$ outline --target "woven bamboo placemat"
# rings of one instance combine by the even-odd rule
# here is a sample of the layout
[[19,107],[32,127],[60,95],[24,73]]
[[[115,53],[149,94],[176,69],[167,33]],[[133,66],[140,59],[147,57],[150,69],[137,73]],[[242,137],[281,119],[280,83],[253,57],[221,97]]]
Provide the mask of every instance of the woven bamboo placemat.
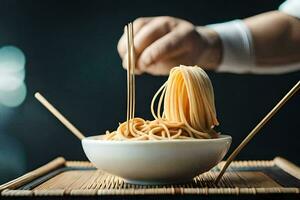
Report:
[[245,195],[251,196],[262,195],[288,195],[300,199],[300,168],[283,158],[277,157],[273,160],[263,161],[237,161],[233,162],[217,187],[214,183],[215,179],[224,162],[222,162],[217,166],[208,172],[195,177],[190,183],[174,185],[144,186],[125,183],[123,179],[98,170],[89,162],[72,161],[68,161],[60,157],[45,165],[39,168],[5,184],[0,186],[1,197],[18,196],[24,197],[28,196],[32,197],[53,196],[93,196],[95,197],[111,195],[116,196],[131,195],[198,195],[205,196],[228,195],[242,196]]

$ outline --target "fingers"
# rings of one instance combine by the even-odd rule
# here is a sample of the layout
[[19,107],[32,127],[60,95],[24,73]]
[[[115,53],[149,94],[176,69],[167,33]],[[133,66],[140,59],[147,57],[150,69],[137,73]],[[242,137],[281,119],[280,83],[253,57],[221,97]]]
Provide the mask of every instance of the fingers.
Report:
[[[159,17],[152,19],[153,18],[148,18],[136,21],[136,28],[139,30],[135,30],[135,35],[134,40],[136,57],[138,58],[141,53],[150,45],[162,37],[167,34],[177,25],[177,21],[173,18],[167,17]],[[123,39],[120,40],[119,45],[119,50],[121,56],[123,60],[122,64],[125,69],[127,68],[127,53],[125,37],[123,34]],[[140,71],[138,65],[136,67],[138,73]]]
[[159,60],[147,66],[147,68],[145,68],[143,72],[148,73],[154,75],[168,75],[170,70],[174,67],[181,65],[181,64],[186,65],[195,65],[194,61],[193,60],[193,56],[190,56],[189,52],[185,51],[182,51],[175,54],[164,59]]
[[[128,63],[127,59],[128,61],[128,57],[127,53],[126,53],[123,60],[122,61],[122,65],[125,70],[127,70],[127,61]],[[140,69],[136,67],[134,71],[135,71],[135,74],[139,75],[143,73]]]
[[138,57],[144,50],[145,49],[154,42],[168,33],[176,26],[176,21],[174,20],[170,20],[170,18],[166,17],[159,17],[152,20],[141,28],[139,32],[135,35],[134,44],[135,42],[135,49],[137,56]]
[[143,71],[146,71],[146,67],[147,68],[154,63],[158,63],[161,60],[165,60],[176,55],[180,54],[186,50],[186,46],[184,45],[183,44],[184,40],[182,40],[181,27],[180,29],[179,27],[174,29],[174,30],[163,37],[159,39],[154,42],[144,50],[138,59],[137,63],[137,67]]
[[[139,18],[134,21],[133,24],[134,35],[136,35],[140,30],[143,26],[150,22],[153,18],[151,17],[141,17],[143,18]],[[125,29],[124,27],[124,32],[119,41],[117,47],[119,54],[121,58],[124,58],[125,55],[127,50],[126,42],[126,38]]]
[[177,57],[170,57],[172,58],[167,58],[169,59],[159,61],[152,64],[147,67],[144,72],[153,75],[168,75],[170,70],[174,67],[185,63],[181,63],[181,61],[177,59],[175,58]]
[[[139,19],[134,22],[134,42],[137,61],[135,71],[136,75],[145,72],[155,75],[164,75],[168,74],[170,69],[176,65],[188,63],[195,63],[195,59],[199,59],[200,51],[202,51],[199,47],[200,43],[201,43],[199,35],[195,30],[194,25],[186,21],[170,17],[157,17],[153,18],[143,18]],[[126,35],[123,34],[118,44],[118,50],[123,62],[123,67],[127,69],[127,58]]]
[[147,68],[146,68],[144,72],[152,75],[168,75],[171,68],[177,65],[173,65],[173,63],[169,61],[164,61],[162,62],[158,62],[152,65],[151,65]]

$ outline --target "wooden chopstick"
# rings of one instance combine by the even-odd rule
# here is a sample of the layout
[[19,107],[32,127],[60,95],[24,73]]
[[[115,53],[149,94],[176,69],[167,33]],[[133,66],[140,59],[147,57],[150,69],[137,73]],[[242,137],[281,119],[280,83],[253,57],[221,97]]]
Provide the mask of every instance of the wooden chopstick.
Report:
[[131,117],[131,99],[131,83],[130,78],[131,80],[130,74],[131,62],[131,58],[130,53],[131,55],[130,46],[130,42],[129,29],[128,25],[125,26],[127,41],[127,123],[128,129],[126,130],[129,130],[129,123],[128,123]]
[[228,167],[230,164],[235,158],[239,153],[249,142],[258,132],[279,110],[282,106],[286,104],[286,103],[300,88],[300,81],[298,81],[292,89],[285,95],[269,113],[262,119],[248,135],[241,143],[233,152],[228,158],[225,164],[215,181],[216,186],[220,180]]
[[38,92],[34,94],[35,98],[51,112],[60,122],[72,132],[75,136],[81,140],[85,138],[85,136],[69,121],[51,104]]
[[[130,120],[134,118],[135,112],[135,75],[134,73],[136,60],[135,62],[134,38],[133,27],[132,23],[129,23],[129,24],[125,26],[126,35],[127,39],[127,130],[130,130],[129,124]],[[129,132],[126,133],[129,134]]]
[[132,118],[134,118],[135,114],[135,66],[136,62],[135,57],[134,40],[133,24],[131,22],[129,25],[130,34],[131,54],[130,53],[131,59],[131,69],[132,85]]
[[59,157],[57,158],[43,166],[36,169],[28,173],[24,174],[24,175],[13,180],[0,186],[0,193],[6,189],[12,190],[24,185],[35,179],[60,167],[65,165],[66,162],[64,158],[63,157]]

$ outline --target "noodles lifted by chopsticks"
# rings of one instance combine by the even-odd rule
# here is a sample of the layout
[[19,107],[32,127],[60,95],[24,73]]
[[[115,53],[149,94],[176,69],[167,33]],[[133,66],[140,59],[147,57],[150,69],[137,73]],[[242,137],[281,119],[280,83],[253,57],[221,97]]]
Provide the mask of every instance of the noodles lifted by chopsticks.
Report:
[[[153,140],[176,139],[187,139],[200,138],[205,139],[217,137],[218,135],[213,129],[214,126],[218,124],[214,102],[214,97],[213,88],[209,78],[205,72],[199,67],[195,67],[179,66],[172,69],[168,79],[157,92],[152,99],[151,109],[154,120],[152,121],[145,120],[141,118],[133,118],[126,122],[120,124],[117,130],[113,132],[107,132],[105,139],[110,140]],[[155,103],[157,99],[158,101],[157,107],[155,109]],[[163,104],[163,111],[161,109]]]
[[[214,94],[211,82],[207,74],[201,68],[196,66],[192,67],[182,65],[178,67],[174,67],[171,71],[168,79],[155,94],[152,100],[151,106],[151,110],[154,120],[150,121],[134,117],[135,107],[135,81],[134,77],[135,59],[133,39],[133,30],[131,22],[126,28],[128,56],[127,83],[127,121],[119,125],[118,130],[111,132],[107,131],[104,140],[148,140],[193,139],[206,139],[218,137],[218,135],[213,128],[219,124],[216,115],[214,100]],[[155,110],[155,103],[158,98],[157,106]]]

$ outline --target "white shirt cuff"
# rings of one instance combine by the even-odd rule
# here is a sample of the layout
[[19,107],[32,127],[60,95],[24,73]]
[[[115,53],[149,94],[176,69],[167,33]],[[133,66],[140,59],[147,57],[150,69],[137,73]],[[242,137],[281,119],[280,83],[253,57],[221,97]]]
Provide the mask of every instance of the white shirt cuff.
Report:
[[248,27],[240,20],[234,20],[228,22],[210,25],[207,25],[218,33],[222,42],[223,57],[220,65],[216,71],[219,72],[225,72],[241,74],[245,73],[262,74],[281,74],[288,73],[300,70],[300,62],[288,64],[268,66],[256,66],[255,61],[255,55],[253,41],[251,33]]
[[255,65],[255,57],[253,44],[252,40],[252,36],[250,30],[246,26],[243,21],[239,20],[234,20],[228,22],[210,25],[208,27],[216,31],[219,35],[222,42],[223,54],[222,61],[220,65],[217,70],[219,72],[248,73],[251,72]]
[[295,17],[300,19],[300,0],[288,0],[286,1],[282,4],[280,6],[278,10],[287,14]]

